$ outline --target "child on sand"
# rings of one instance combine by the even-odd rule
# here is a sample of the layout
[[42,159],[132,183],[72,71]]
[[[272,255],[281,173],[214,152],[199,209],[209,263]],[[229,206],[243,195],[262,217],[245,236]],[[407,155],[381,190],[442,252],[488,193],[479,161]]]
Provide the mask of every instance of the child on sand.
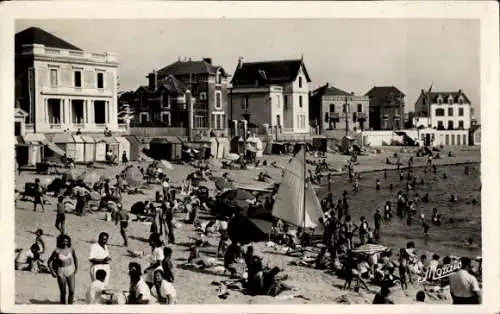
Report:
[[88,289],[86,293],[86,304],[106,304],[107,302],[103,296],[106,291],[105,279],[107,274],[105,270],[99,269],[96,273],[96,278],[91,284]]

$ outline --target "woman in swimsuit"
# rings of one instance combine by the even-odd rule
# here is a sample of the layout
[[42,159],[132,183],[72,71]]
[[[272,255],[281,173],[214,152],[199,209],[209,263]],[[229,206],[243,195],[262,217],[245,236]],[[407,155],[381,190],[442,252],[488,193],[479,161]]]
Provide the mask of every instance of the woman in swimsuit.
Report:
[[[61,234],[57,239],[56,248],[52,253],[48,261],[49,269],[53,277],[57,278],[60,294],[60,304],[73,304],[75,287],[75,275],[78,269],[78,263],[75,251],[71,246],[71,238],[65,234]],[[66,288],[68,292],[67,300],[66,297]]]

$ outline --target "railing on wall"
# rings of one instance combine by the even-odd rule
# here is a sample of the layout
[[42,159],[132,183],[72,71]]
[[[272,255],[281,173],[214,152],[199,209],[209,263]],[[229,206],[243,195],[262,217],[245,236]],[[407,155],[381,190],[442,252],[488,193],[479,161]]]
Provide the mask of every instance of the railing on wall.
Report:
[[187,136],[187,129],[185,128],[158,127],[157,127],[132,127],[128,130],[130,135],[135,135],[141,137],[147,137],[168,136]]

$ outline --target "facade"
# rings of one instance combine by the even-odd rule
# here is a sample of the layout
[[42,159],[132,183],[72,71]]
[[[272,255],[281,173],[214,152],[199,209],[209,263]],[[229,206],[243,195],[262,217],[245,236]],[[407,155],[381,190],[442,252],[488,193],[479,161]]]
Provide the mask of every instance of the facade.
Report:
[[332,130],[337,129],[346,130],[346,125],[349,131],[369,129],[370,125],[369,118],[369,98],[366,96],[358,96],[331,86],[328,83],[311,92],[309,113],[311,121],[311,125],[317,128],[321,135],[326,130]]
[[309,121],[309,88],[307,84],[311,81],[302,59],[296,60],[289,60],[258,62],[245,62],[240,58],[232,80],[232,87],[229,100],[229,114],[230,120],[246,120],[248,124],[258,127],[264,126],[277,129],[284,133],[308,134],[310,130]]
[[460,90],[453,92],[426,92],[422,90],[420,95],[415,104],[415,113],[417,118],[419,119],[427,117],[425,127],[429,127],[441,130],[466,130],[470,129],[471,123],[471,103],[465,94]]
[[177,80],[174,76],[170,75],[159,81],[157,77],[157,73],[154,72],[148,75],[148,85],[140,86],[134,93],[133,112],[137,113],[136,117],[132,120],[131,127],[149,126],[168,127],[188,127],[188,109],[186,103],[186,95],[187,87],[181,81]]
[[369,120],[371,129],[376,130],[394,130],[404,128],[405,96],[400,90],[393,86],[383,86],[379,87],[375,86],[364,95],[369,97]]
[[119,131],[117,115],[117,80],[118,62],[115,54],[107,52],[103,53],[87,52],[41,29],[33,27],[15,34],[15,68],[16,90],[16,103],[28,114],[26,128],[26,132],[47,133],[75,132],[79,130],[83,133],[103,132],[106,128],[113,132]]
[[[216,136],[222,137],[227,136],[228,118],[226,114],[228,107],[228,73],[224,70],[222,66],[212,65],[212,58],[206,58],[196,61],[190,60],[179,60],[157,71],[155,75],[159,83],[163,82],[169,78],[183,84],[181,89],[188,89],[194,101],[192,116],[192,128],[193,136],[208,136],[212,130]],[[189,119],[185,110],[187,107],[180,106],[178,111],[172,110],[170,117],[172,125],[185,126]],[[141,109],[135,112],[140,121],[141,113],[146,112]],[[179,103],[181,103],[181,99],[177,98]],[[173,97],[170,99],[177,99]]]

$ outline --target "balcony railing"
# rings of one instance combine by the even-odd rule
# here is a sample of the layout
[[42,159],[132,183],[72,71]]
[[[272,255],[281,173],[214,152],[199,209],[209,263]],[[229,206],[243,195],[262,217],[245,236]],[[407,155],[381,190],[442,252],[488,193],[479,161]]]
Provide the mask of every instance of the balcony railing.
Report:
[[330,112],[329,114],[331,119],[339,119],[340,117],[340,113],[338,112]]

